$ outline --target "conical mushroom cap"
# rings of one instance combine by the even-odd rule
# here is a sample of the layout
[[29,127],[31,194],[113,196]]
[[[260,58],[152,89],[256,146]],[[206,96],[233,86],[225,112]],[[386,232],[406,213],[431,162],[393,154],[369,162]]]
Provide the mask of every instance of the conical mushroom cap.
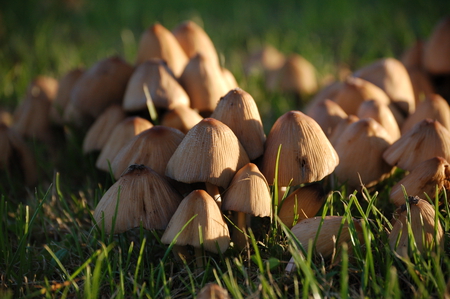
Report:
[[219,286],[218,284],[214,283],[209,283],[203,287],[197,295],[196,299],[228,299],[232,298],[229,295],[227,290]]
[[405,66],[408,70],[411,68],[417,68],[421,69],[423,65],[423,56],[424,42],[420,40],[417,40],[412,46],[405,51],[403,53],[400,60]]
[[94,218],[100,228],[104,227],[106,233],[111,233],[116,210],[117,212],[114,229],[114,233],[121,233],[130,229],[140,226],[141,222],[145,229],[151,230],[153,229],[164,230],[175,212],[182,199],[182,197],[169,183],[150,168],[143,165],[130,165],[126,173],[121,176],[117,182],[113,184],[103,196],[97,206],[94,213]]
[[104,59],[96,63],[79,78],[72,89],[71,97],[71,101],[76,108],[82,113],[95,118],[101,114],[107,107],[113,104],[121,104],[126,88],[128,81],[135,69],[121,58],[116,56]]
[[333,147],[316,121],[299,111],[289,111],[277,119],[272,128],[266,141],[261,170],[269,184],[273,184],[275,176],[275,168],[278,150],[280,144],[282,145],[279,163],[278,176],[279,186],[288,186],[292,178],[292,185],[297,185],[310,182],[318,181],[333,172],[339,162],[339,158]]
[[142,63],[135,70],[128,83],[123,102],[123,108],[127,111],[138,111],[143,109],[147,109],[147,99],[144,92],[143,86],[146,84],[150,94],[151,99],[156,108],[172,109],[176,106],[180,105],[189,106],[190,102],[188,95],[178,82],[171,71],[163,60],[154,58]]
[[327,85],[316,93],[313,97],[306,105],[305,110],[305,114],[310,115],[310,111],[315,108],[315,106],[320,104],[326,100],[333,100],[340,91],[344,82],[335,81]]
[[432,33],[424,47],[423,59],[423,63],[424,67],[429,73],[434,74],[446,74],[450,73],[450,58],[449,54],[450,50],[450,16],[447,16],[440,21],[435,27]]
[[272,205],[272,199],[267,181],[254,163],[248,163],[236,173],[229,187],[224,194],[222,200],[222,210],[227,211],[235,211],[244,213],[259,217],[266,217],[271,216]]
[[342,134],[349,125],[353,123],[358,121],[359,119],[357,116],[353,115],[349,115],[345,118],[338,122],[335,127],[332,134],[329,138],[331,144],[335,147],[337,142],[338,142]]
[[172,156],[168,163],[166,171],[166,175],[171,178],[185,183],[204,182],[208,182],[216,186],[220,186],[224,188],[228,186],[237,170],[241,168],[246,164],[250,162],[246,153],[236,136],[230,128],[218,120],[210,118],[206,118],[201,121],[189,131]]
[[[426,201],[417,197],[409,196],[410,210],[410,223],[416,246],[420,253],[435,246],[444,249],[444,233],[439,221],[435,223],[435,208]],[[395,250],[401,257],[407,257],[411,251],[409,248],[408,219],[406,206],[402,205],[396,212],[392,221],[393,223],[393,228],[389,236],[389,244],[392,250]],[[436,238],[435,237],[435,231],[437,231]],[[436,230],[436,225],[438,226]]]
[[[314,250],[317,253],[321,255],[325,258],[329,257],[342,246],[343,243],[350,243],[352,239],[348,221],[344,220],[342,216],[325,216],[322,223],[322,217],[316,217],[302,220],[291,229],[292,233],[295,235],[307,253],[309,245],[310,239],[313,243],[320,225],[320,231],[317,238]],[[361,243],[363,240],[363,235],[360,223],[360,220],[352,219],[357,232],[357,236],[353,236],[358,238]]]
[[443,157],[434,157],[420,163],[407,175],[391,188],[390,199],[396,206],[400,206],[406,203],[402,185],[409,196],[415,196],[424,197],[425,192],[430,198],[434,198],[437,187],[439,192],[444,188],[449,189],[450,185],[450,165]]
[[240,88],[235,88],[237,89],[230,90],[225,96],[221,98],[211,117],[216,119],[222,122],[230,128],[235,134],[246,151],[250,160],[254,160],[263,154],[264,150],[264,143],[266,138],[260,115],[256,103],[251,95]]
[[330,137],[336,125],[343,119],[347,118],[347,114],[336,102],[326,99],[326,100],[315,105],[308,111],[307,115],[314,119],[320,126],[328,138]]
[[[197,248],[201,248],[199,232],[199,227],[201,227],[202,238],[204,249],[214,253],[225,252],[229,246],[230,238],[228,227],[223,219],[219,207],[211,196],[203,190],[194,190],[188,196],[184,198],[173,216],[160,241],[165,244],[170,244],[178,233],[182,231],[178,237],[175,244],[180,246],[187,245],[191,245]],[[196,217],[182,230],[183,226],[196,214]]]
[[239,87],[239,85],[237,81],[232,72],[228,69],[224,67],[221,67],[221,71],[223,75],[224,80],[228,90],[234,89]]
[[411,81],[408,73],[404,65],[399,61],[393,58],[386,58],[378,60],[367,66],[362,68],[354,73],[355,78],[356,76],[371,82],[384,90],[391,100],[393,102],[407,115],[415,111],[415,99]]
[[428,159],[438,156],[442,157],[448,161],[450,158],[450,132],[437,121],[429,119],[426,119],[416,124],[398,140],[394,143],[383,153],[383,157],[388,164],[410,171],[420,163]]
[[284,64],[279,71],[278,80],[279,87],[281,91],[286,92],[292,92],[302,94],[311,94],[316,92],[318,88],[318,84],[316,74],[316,69],[310,62],[300,55],[296,54],[292,54],[287,57]]
[[83,153],[85,154],[95,150],[101,151],[117,124],[119,124],[122,120],[126,118],[126,114],[120,105],[114,104],[107,108],[97,119],[91,126],[85,136],[83,143]]
[[339,155],[339,164],[335,170],[335,174],[340,182],[346,183],[353,188],[358,188],[362,183],[368,187],[372,186],[390,175],[393,168],[383,160],[383,154],[391,144],[391,137],[385,129],[381,125],[371,118],[366,118],[350,124],[341,135],[335,146],[336,151]]
[[348,77],[334,97],[330,98],[334,101],[348,114],[352,114],[356,115],[358,108],[360,104],[367,100],[375,100],[379,102],[383,103],[387,105],[390,103],[390,100],[386,93],[379,87],[372,83],[366,80],[360,78],[354,77]]
[[[274,73],[274,71],[278,71],[285,63],[285,56],[274,47],[270,45],[266,45],[261,48],[253,51],[244,64],[244,71],[247,76],[251,75],[253,73],[258,73],[262,72],[266,74],[270,73]],[[267,84],[268,79],[266,76],[266,85],[268,88],[271,84]]]
[[419,106],[422,101],[427,97],[431,96],[436,92],[430,77],[428,73],[422,69],[416,68],[409,68],[408,71],[411,81],[413,88],[415,99],[416,110],[415,111],[419,110]]
[[140,117],[128,117],[115,126],[113,130],[106,143],[102,149],[100,154],[96,162],[96,167],[101,170],[108,172],[109,170],[109,165],[108,160],[111,164],[117,154],[124,145],[135,136],[141,132],[154,126],[147,120]]
[[181,84],[188,94],[191,101],[191,107],[201,112],[212,113],[216,107],[217,103],[223,95],[224,96],[228,91],[228,85],[225,80],[219,65],[212,64],[200,53],[199,53],[190,59],[179,79]]
[[283,223],[290,228],[299,221],[314,217],[323,205],[326,199],[326,195],[321,184],[317,183],[312,184],[299,188],[290,194],[282,203],[278,216]]
[[75,84],[82,75],[84,73],[84,69],[77,68],[72,70],[68,72],[59,80],[58,85],[58,89],[54,100],[52,104],[52,108],[50,114],[51,120],[56,123],[60,124],[64,123],[63,119],[64,111],[66,107],[70,101],[70,96],[73,88]]
[[421,102],[414,113],[407,118],[402,126],[402,133],[404,134],[410,130],[415,124],[427,118],[436,120],[443,125],[446,129],[450,130],[450,107],[446,100],[436,93],[425,98],[425,100]]
[[366,118],[372,118],[384,127],[391,137],[391,143],[392,143],[399,139],[401,135],[399,126],[392,112],[387,105],[373,100],[363,101],[359,107],[357,112],[357,116],[361,119]]
[[179,77],[183,71],[189,59],[180,45],[172,33],[162,25],[157,23],[147,29],[141,36],[138,48],[138,52],[136,61],[136,65],[153,58],[159,58],[165,61],[176,77]]
[[151,168],[160,175],[165,177],[165,171],[169,160],[184,137],[183,133],[176,129],[163,126],[154,126],[149,129],[143,131],[134,137],[122,147],[115,157],[111,164],[114,175],[116,179],[125,171],[130,164],[143,164]]
[[200,122],[203,118],[197,111],[189,107],[185,106],[178,106],[167,112],[163,115],[161,122],[162,125],[174,128],[179,130],[185,134],[193,127]]
[[188,57],[191,58],[198,53],[202,53],[207,60],[214,64],[219,65],[219,58],[213,42],[203,29],[193,21],[185,21],[172,30],[172,32],[175,37]]

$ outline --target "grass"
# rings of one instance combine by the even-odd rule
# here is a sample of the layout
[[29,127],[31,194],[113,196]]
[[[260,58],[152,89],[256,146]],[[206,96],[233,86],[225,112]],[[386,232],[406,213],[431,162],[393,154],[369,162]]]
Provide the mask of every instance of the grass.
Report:
[[[332,192],[318,215],[340,215],[347,219],[362,219],[364,242],[360,244],[356,237],[355,226],[350,225],[352,242],[338,250],[332,260],[322,258],[311,251],[304,252],[298,240],[276,219],[253,219],[253,231],[249,232],[250,248],[240,251],[232,247],[223,254],[205,254],[206,268],[200,274],[195,263],[179,262],[173,258],[170,247],[159,242],[163,232],[139,228],[117,235],[106,235],[93,224],[93,210],[104,193],[113,183],[111,176],[95,169],[96,154],[83,155],[81,148],[84,133],[68,127],[69,136],[54,153],[44,144],[29,139],[28,143],[37,158],[40,177],[36,188],[24,188],[18,178],[0,172],[0,298],[97,298],[101,296],[117,298],[191,298],[208,282],[215,282],[227,289],[232,298],[289,298],[322,297],[415,298],[444,297],[450,276],[450,256],[448,231],[450,226],[448,203],[436,207],[436,214],[446,233],[444,251],[437,249],[420,254],[416,251],[408,260],[397,256],[387,244],[394,209],[388,202],[389,188],[405,174],[399,171],[391,178],[371,189],[349,194],[343,185]],[[28,83],[35,77],[42,74],[59,78],[69,70],[82,65],[87,67],[106,56],[118,54],[133,63],[141,31],[157,21],[169,29],[189,17],[202,24],[221,54],[222,63],[233,72],[244,90],[248,91],[257,101],[267,134],[277,117],[294,107],[289,96],[265,91],[260,73],[245,77],[242,62],[248,53],[264,43],[270,43],[284,53],[300,53],[315,65],[321,78],[328,73],[336,74],[338,64],[345,63],[353,70],[378,58],[389,56],[398,57],[414,40],[427,38],[436,23],[450,7],[449,1],[358,1],[354,0],[296,1],[137,1],[131,4],[127,1],[111,0],[85,1],[81,8],[68,8],[63,1],[5,1],[0,6],[0,104],[11,112],[24,96]],[[284,270],[292,255],[296,268],[293,273],[286,274]],[[273,201],[278,204],[282,200],[275,195]],[[429,196],[432,203],[436,196]]]

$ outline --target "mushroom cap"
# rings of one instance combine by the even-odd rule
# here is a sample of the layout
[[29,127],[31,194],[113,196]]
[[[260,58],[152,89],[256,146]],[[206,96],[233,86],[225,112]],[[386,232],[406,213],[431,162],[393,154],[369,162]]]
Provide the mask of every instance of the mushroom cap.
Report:
[[264,143],[266,139],[262,122],[256,103],[251,95],[240,88],[236,88],[231,90],[223,97],[219,101],[211,117],[216,119],[222,122],[230,128],[235,134],[247,153],[250,160],[254,160],[263,154],[264,150]]
[[122,120],[126,118],[126,114],[120,105],[113,104],[104,111],[96,120],[91,126],[87,132],[84,139],[83,144],[83,153],[85,154],[95,150],[101,151],[117,124],[119,124]]
[[[261,48],[254,50],[246,60],[244,64],[244,73],[248,76],[254,73],[264,72],[266,74],[280,69],[284,65],[285,61],[285,56],[274,47],[270,45],[266,45]],[[266,84],[266,86],[270,86],[270,84]]]
[[108,189],[99,202],[94,213],[94,218],[100,228],[104,227],[107,234],[112,232],[114,218],[117,210],[114,229],[114,233],[121,233],[130,229],[137,227],[142,223],[143,227],[150,230],[155,229],[161,230],[165,229],[181,201],[182,197],[166,180],[155,172],[150,168],[143,165],[130,165],[125,173]]
[[208,182],[214,185],[226,188],[229,184],[237,170],[241,168],[250,161],[244,149],[234,133],[230,128],[218,120],[210,118],[205,118],[196,125],[189,131],[172,156],[168,163],[166,171],[166,175],[171,178],[185,183]]
[[214,45],[212,41],[203,28],[198,25],[192,21],[186,21],[181,23],[175,28],[171,31],[188,57],[191,58],[198,53],[202,53],[209,62],[219,65],[219,58],[216,50]]
[[83,114],[89,115],[94,118],[98,116],[109,106],[113,104],[121,104],[126,88],[128,81],[134,70],[134,68],[117,55],[100,61],[84,72],[72,88],[71,97],[71,103]]
[[343,119],[347,118],[347,113],[335,102],[331,100],[327,99],[311,107],[308,112],[307,115],[314,119],[320,126],[328,138],[330,137],[336,125]]
[[96,167],[101,170],[108,172],[109,168],[108,161],[111,163],[117,154],[124,145],[131,139],[136,135],[143,131],[152,127],[153,125],[147,120],[143,118],[134,116],[126,118],[116,125],[113,130],[106,143],[102,149],[97,159],[96,163]]
[[230,184],[230,185],[222,197],[222,210],[226,211],[230,210],[244,213],[259,217],[266,217],[271,216],[272,206],[272,199],[267,181],[254,163],[249,163],[237,171]]
[[[331,256],[335,250],[337,250],[341,247],[343,243],[350,243],[353,238],[351,234],[348,221],[341,216],[325,216],[322,223],[322,217],[316,217],[302,220],[290,229],[300,242],[307,253],[310,240],[314,241],[317,233],[318,235],[315,246],[314,251],[326,258]],[[364,238],[360,224],[360,220],[353,219],[353,223],[355,227],[359,241],[362,242]],[[320,225],[320,231],[317,232]]]
[[297,185],[321,180],[326,176],[332,173],[339,162],[339,158],[335,150],[316,121],[299,111],[289,111],[278,118],[274,124],[267,138],[265,145],[265,151],[262,160],[262,164],[261,171],[266,178],[269,184],[273,184],[275,176],[275,168],[278,150],[279,146],[282,145],[279,162],[278,175],[278,186],[288,186],[292,178],[292,185]]
[[434,198],[437,187],[439,192],[444,188],[449,188],[450,172],[450,165],[443,157],[434,157],[420,163],[407,175],[393,186],[390,193],[390,201],[394,203],[396,206],[400,206],[406,202],[402,186],[405,188],[408,196],[417,196],[421,197],[427,194],[430,198]]
[[330,135],[329,139],[331,143],[335,148],[337,142],[339,141],[340,137],[347,127],[351,124],[358,121],[359,119],[357,116],[353,115],[348,115],[347,117],[339,121],[336,125],[331,136]]
[[203,118],[197,111],[187,106],[176,106],[176,107],[166,112],[162,117],[161,124],[165,126],[172,127],[179,130],[185,134],[193,127],[200,122]]
[[434,74],[446,74],[450,73],[450,54],[449,56],[450,48],[450,16],[447,16],[441,20],[434,28],[431,35],[426,43],[424,47],[423,54],[423,63],[424,67],[429,73]]
[[311,94],[316,92],[318,88],[318,84],[316,74],[316,70],[313,64],[312,64],[302,56],[298,54],[290,54],[286,59],[284,65],[280,68],[278,76],[278,84],[281,91],[286,92],[292,92],[302,94]]
[[[435,208],[428,202],[418,197],[409,196],[411,228],[414,236],[415,243],[420,253],[432,247],[437,246],[443,249],[444,247],[444,233],[439,221],[435,222]],[[410,241],[408,231],[408,218],[406,205],[402,205],[396,212],[392,220],[393,228],[388,238],[391,249],[396,251],[401,257],[407,257],[411,251],[409,247]]]
[[211,113],[216,107],[218,100],[229,91],[227,81],[225,81],[222,71],[219,65],[214,64],[207,60],[203,54],[198,53],[190,59],[179,79],[181,84],[189,96],[191,103],[191,107],[201,112]]
[[355,78],[356,76],[371,82],[384,90],[391,100],[394,103],[407,115],[415,111],[415,99],[412,84],[408,73],[405,66],[398,60],[393,58],[385,58],[376,61],[369,65],[362,68],[354,73]]
[[136,65],[153,58],[158,58],[163,59],[174,73],[175,77],[179,77],[183,71],[189,59],[179,43],[171,31],[170,31],[160,24],[156,23],[143,32],[141,36],[138,48],[138,52],[136,61]]
[[416,124],[398,140],[386,149],[382,156],[388,164],[410,171],[418,164],[428,159],[438,156],[442,157],[448,161],[450,158],[450,132],[437,121],[429,119],[424,119]]
[[227,290],[219,286],[218,284],[214,283],[209,283],[203,287],[197,295],[196,299],[228,299],[232,298],[229,295]]
[[339,154],[339,164],[335,170],[335,174],[340,182],[346,183],[353,188],[358,188],[362,183],[368,187],[372,186],[381,181],[390,175],[393,168],[383,160],[383,154],[391,144],[391,137],[387,131],[377,122],[370,118],[365,118],[350,124],[340,136],[335,145],[336,152]]
[[167,65],[166,62],[158,58],[154,58],[139,64],[133,73],[128,83],[123,101],[123,108],[127,111],[138,111],[143,109],[147,109],[147,99],[143,88],[144,84],[147,84],[151,99],[156,108],[172,109],[176,106],[180,105],[189,106],[190,102],[188,95],[178,82]]
[[[197,248],[201,247],[199,231],[199,227],[201,227],[201,231],[204,249],[214,253],[225,252],[229,246],[230,240],[228,227],[222,217],[221,211],[212,197],[205,190],[194,190],[188,196],[183,199],[168,225],[161,239],[161,243],[169,244],[173,241],[178,233],[180,233],[176,241],[176,245],[191,245]],[[196,216],[182,231],[182,229],[195,214]]]
[[278,215],[280,219],[289,229],[299,221],[314,217],[323,205],[326,199],[326,194],[321,184],[319,183],[314,183],[297,189],[286,197],[282,203]]
[[430,75],[422,69],[418,68],[410,68],[408,70],[413,88],[415,98],[416,112],[419,108],[420,103],[424,100],[424,98],[428,97],[436,93],[435,88],[433,85]]
[[423,66],[423,59],[424,41],[420,40],[416,40],[412,45],[412,46],[405,50],[402,55],[400,60],[405,66],[408,70],[408,71],[412,68],[420,68],[420,70]]
[[116,179],[120,177],[130,164],[143,164],[151,168],[160,175],[165,177],[165,171],[169,160],[184,137],[184,134],[178,130],[173,128],[162,126],[154,126],[141,132],[126,143],[119,151],[111,163],[112,170]]

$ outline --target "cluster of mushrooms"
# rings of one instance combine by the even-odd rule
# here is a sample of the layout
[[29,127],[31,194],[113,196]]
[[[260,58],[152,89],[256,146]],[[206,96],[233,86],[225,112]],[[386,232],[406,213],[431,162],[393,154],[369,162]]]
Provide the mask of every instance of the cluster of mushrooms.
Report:
[[[433,83],[433,78],[450,76],[450,17],[439,23],[427,43],[418,43],[399,60],[392,58],[380,59],[321,89],[308,105],[305,113],[293,110],[279,116],[266,138],[258,108],[252,96],[240,88],[230,71],[222,67],[212,41],[201,27],[190,21],[181,24],[171,31],[157,23],[142,34],[134,67],[118,57],[105,58],[87,69],[73,69],[58,81],[47,77],[39,77],[31,83],[26,96],[16,111],[12,121],[1,114],[0,143],[3,151],[0,166],[8,170],[12,153],[20,156],[27,184],[32,185],[37,177],[33,159],[22,138],[32,138],[56,144],[55,124],[87,128],[83,146],[84,153],[99,151],[96,167],[113,174],[117,180],[102,197],[94,213],[96,224],[108,233],[119,233],[141,226],[150,230],[165,230],[160,241],[171,245],[178,258],[190,259],[194,250],[200,268],[205,250],[215,253],[225,252],[232,242],[240,250],[248,245],[247,231],[253,217],[278,217],[296,236],[306,249],[321,227],[314,250],[327,258],[344,242],[350,243],[351,237],[348,226],[354,226],[362,243],[361,220],[353,219],[351,223],[339,216],[315,217],[326,200],[326,189],[332,189],[336,183],[345,184],[349,193],[364,186],[370,188],[392,175],[396,168],[404,169],[406,175],[392,189],[389,200],[398,207],[389,238],[391,247],[402,257],[411,254],[407,231],[410,220],[418,251],[443,243],[443,229],[435,219],[435,208],[425,198],[449,189],[450,168],[450,106],[439,93],[444,88]],[[313,66],[298,54],[287,57],[269,46],[254,54],[246,65],[249,70],[256,66],[262,68],[268,88],[311,94],[319,90]],[[155,111],[160,124],[156,125]]]

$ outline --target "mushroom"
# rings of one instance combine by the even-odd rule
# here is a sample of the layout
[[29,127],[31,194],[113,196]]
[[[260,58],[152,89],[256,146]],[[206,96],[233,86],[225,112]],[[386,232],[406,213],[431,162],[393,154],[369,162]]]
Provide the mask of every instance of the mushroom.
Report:
[[229,231],[227,225],[223,219],[219,208],[211,196],[203,190],[194,190],[186,197],[181,202],[170,221],[161,239],[162,243],[167,244],[174,243],[179,246],[192,245],[195,250],[196,261],[199,268],[203,269],[204,265],[203,260],[203,249],[210,252],[217,253],[224,253],[229,246],[230,240]]
[[246,151],[250,160],[254,160],[263,154],[264,150],[264,143],[266,139],[260,115],[256,103],[251,95],[240,88],[236,88],[229,91],[225,96],[221,98],[210,118],[214,118],[222,122],[230,128],[235,134]]
[[203,118],[197,111],[189,107],[185,106],[178,106],[166,112],[163,116],[161,120],[161,125],[171,127],[179,130],[185,134],[194,126],[202,120]]
[[246,245],[245,231],[246,233],[246,215],[251,215],[259,217],[266,217],[271,216],[272,206],[271,208],[272,200],[267,181],[254,163],[248,163],[236,172],[228,188],[223,196],[222,209],[224,211],[234,211],[234,222],[235,226],[232,233],[232,239],[235,245],[239,248],[244,248]]
[[215,283],[209,283],[203,287],[197,295],[196,299],[232,299],[229,295],[227,290]]
[[320,126],[328,138],[332,135],[334,129],[339,122],[343,119],[347,118],[347,113],[335,102],[331,100],[327,99],[311,107],[308,112],[307,115],[314,119]]
[[165,229],[181,201],[182,197],[166,180],[150,168],[143,165],[134,164],[129,166],[126,172],[108,189],[99,202],[94,213],[94,218],[99,228],[104,228],[105,232],[118,234],[141,225],[146,229],[150,230],[154,229],[161,230]]

